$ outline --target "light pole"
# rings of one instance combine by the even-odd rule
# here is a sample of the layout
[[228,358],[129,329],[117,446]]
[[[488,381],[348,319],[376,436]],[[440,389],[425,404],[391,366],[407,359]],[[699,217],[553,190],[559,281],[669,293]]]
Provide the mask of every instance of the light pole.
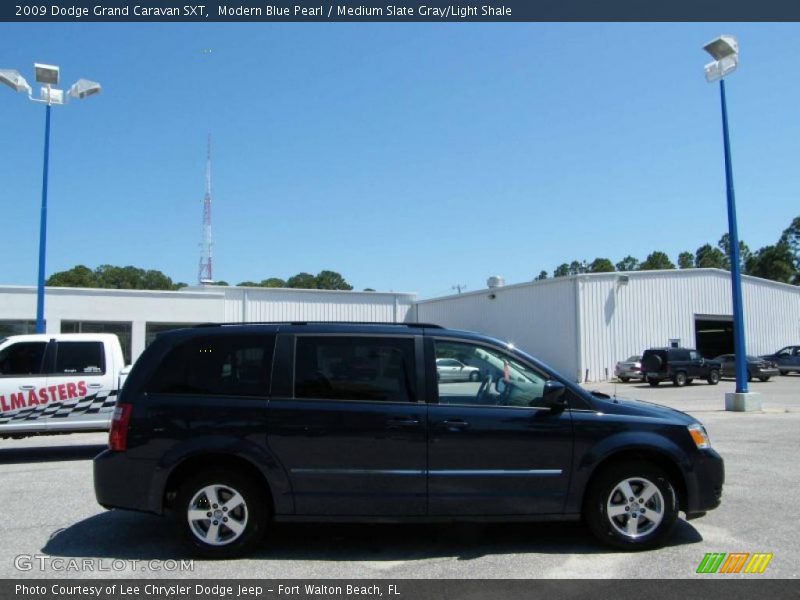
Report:
[[[37,290],[36,333],[44,333],[44,295],[46,240],[48,179],[51,106],[64,104],[65,100],[64,91],[53,87],[58,84],[60,71],[58,66],[34,63],[36,82],[42,84],[39,99],[33,97],[31,87],[18,71],[9,69],[0,69],[0,82],[19,92],[26,92],[31,101],[42,103],[46,104],[42,193]],[[68,95],[74,98],[82,99],[101,91],[101,86],[97,83],[84,79],[80,79],[68,90]]]
[[760,410],[759,394],[750,394],[748,388],[741,279],[740,256],[729,135],[725,83],[724,78],[738,67],[738,44],[736,39],[729,35],[723,35],[706,44],[703,48],[714,60],[706,65],[704,69],[706,79],[710,84],[719,80],[722,117],[729,237],[729,257],[730,261],[733,308],[733,325],[735,358],[736,394],[726,394],[726,410]]

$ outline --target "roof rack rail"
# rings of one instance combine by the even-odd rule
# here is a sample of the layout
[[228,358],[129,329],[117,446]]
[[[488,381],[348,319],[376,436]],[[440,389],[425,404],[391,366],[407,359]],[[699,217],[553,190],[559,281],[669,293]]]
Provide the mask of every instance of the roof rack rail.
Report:
[[404,322],[387,322],[365,321],[251,321],[249,322],[212,322],[193,325],[194,327],[233,326],[260,325],[362,325],[387,326],[392,326],[414,328],[427,328],[442,329],[443,327],[437,324],[412,322],[408,323]]

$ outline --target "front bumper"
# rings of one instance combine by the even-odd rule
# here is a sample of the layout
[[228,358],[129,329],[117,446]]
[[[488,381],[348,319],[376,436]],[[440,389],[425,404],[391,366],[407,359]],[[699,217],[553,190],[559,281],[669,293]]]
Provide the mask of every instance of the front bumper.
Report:
[[720,455],[713,449],[700,450],[694,461],[693,468],[686,476],[687,498],[684,510],[689,518],[700,516],[700,514],[718,507],[721,502],[722,491],[725,477],[724,468],[724,462]]

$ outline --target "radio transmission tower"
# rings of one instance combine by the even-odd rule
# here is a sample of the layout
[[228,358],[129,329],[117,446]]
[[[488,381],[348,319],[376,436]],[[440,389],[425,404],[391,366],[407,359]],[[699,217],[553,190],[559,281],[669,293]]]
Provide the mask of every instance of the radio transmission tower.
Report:
[[213,283],[213,275],[212,248],[213,244],[211,230],[211,206],[212,202],[211,179],[211,136],[209,133],[207,146],[206,181],[206,190],[203,202],[202,239],[200,246],[201,249],[199,265],[198,280],[200,284]]

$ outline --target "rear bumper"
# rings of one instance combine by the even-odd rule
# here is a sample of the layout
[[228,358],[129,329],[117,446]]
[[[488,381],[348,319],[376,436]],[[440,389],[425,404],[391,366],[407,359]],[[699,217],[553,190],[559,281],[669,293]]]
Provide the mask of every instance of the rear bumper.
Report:
[[706,511],[714,509],[720,505],[725,476],[724,475],[724,461],[717,452],[712,449],[700,451],[694,462],[694,468],[686,476],[687,492],[687,506],[683,507],[689,518],[697,517]]
[[752,373],[754,377],[769,377],[778,376],[780,372],[778,368],[769,367],[767,368],[756,368],[752,369]]
[[640,379],[644,378],[643,372],[638,370],[620,369],[615,369],[615,375],[618,377],[624,377],[632,379]]
[[153,465],[151,461],[130,459],[124,452],[114,452],[106,450],[93,459],[94,485],[96,498],[99,504],[106,508],[118,508],[162,514],[162,502],[151,495],[152,483]]

